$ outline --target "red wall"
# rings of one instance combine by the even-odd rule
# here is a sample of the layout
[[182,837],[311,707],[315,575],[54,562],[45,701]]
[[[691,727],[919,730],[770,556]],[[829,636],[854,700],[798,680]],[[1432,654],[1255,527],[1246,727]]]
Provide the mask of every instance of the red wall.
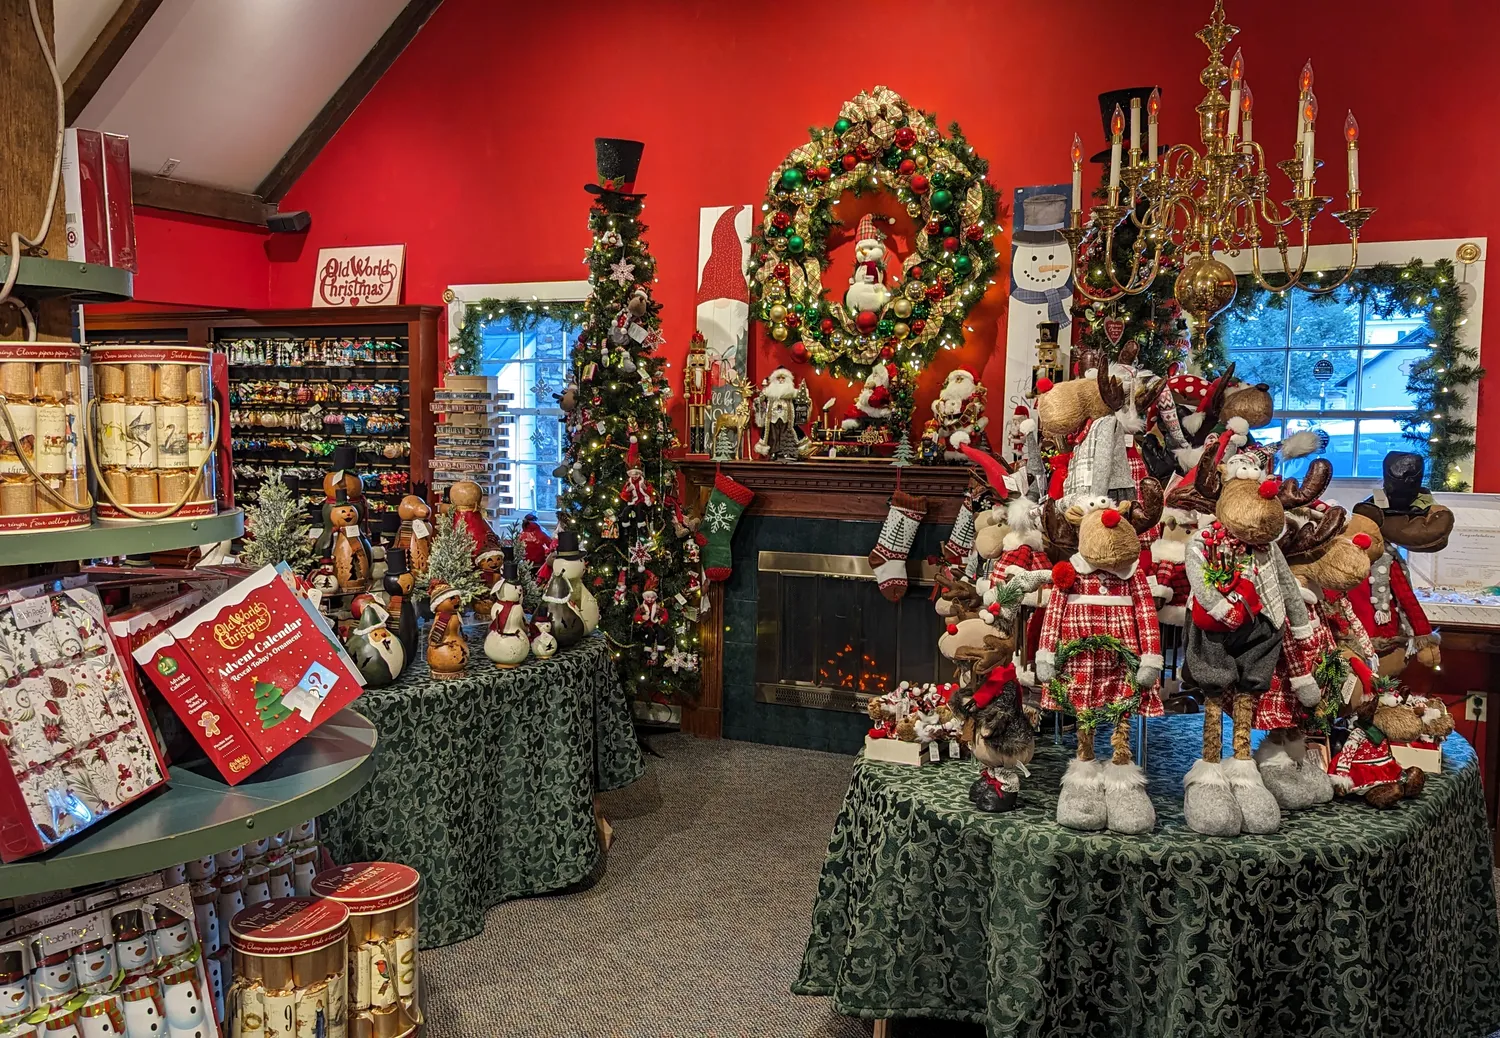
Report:
[[[1003,5],[981,0],[867,0],[862,5],[674,0],[609,8],[599,3],[495,4],[485,0],[448,0],[288,195],[282,207],[310,209],[314,222],[305,242],[277,242],[264,301],[273,306],[306,306],[319,246],[406,242],[408,302],[437,303],[449,283],[582,279],[593,136],[637,137],[648,143],[638,186],[650,194],[645,216],[659,268],[668,354],[680,358],[692,329],[699,207],[760,200],[770,170],[816,126],[832,123],[843,100],[874,83],[885,83],[944,121],[959,119],[1005,201],[1017,185],[1064,181],[1068,143],[1077,130],[1091,151],[1103,145],[1095,94],[1106,89],[1155,81],[1165,89],[1164,141],[1191,139],[1204,50],[1191,34],[1207,19],[1209,0],[1167,0],[1127,5],[1105,0]],[[1419,8],[1394,0],[1307,8],[1290,19],[1284,6],[1228,0],[1257,99],[1257,136],[1280,154],[1290,141],[1297,72],[1313,56],[1328,156],[1347,108],[1355,108],[1362,128],[1365,201],[1381,208],[1368,230],[1376,240],[1485,236],[1500,244],[1500,201],[1490,182],[1495,153],[1481,115],[1500,104],[1495,77],[1480,73],[1500,24],[1494,5],[1432,0]],[[227,305],[259,292],[247,241],[215,232],[225,256],[203,271],[197,256],[173,257],[188,288],[162,292]],[[971,321],[977,328],[966,349],[944,355],[933,378],[960,362],[998,381],[1002,359],[990,357],[1003,317],[1004,279]],[[1481,443],[1500,443],[1500,410],[1481,394]],[[174,225],[149,230],[151,244],[194,243],[200,231]],[[1478,461],[1478,489],[1500,490],[1500,450]],[[1500,317],[1492,318],[1483,358],[1500,371]],[[758,375],[788,355],[769,341],[757,345]],[[1477,69],[1461,88],[1427,71],[1436,66]],[[1340,161],[1326,180],[1342,186]]]
[[269,266],[266,251],[267,232],[244,225],[154,209],[137,209],[135,216],[140,271],[135,280],[135,308],[161,309],[156,303],[201,307],[267,308],[269,304]]

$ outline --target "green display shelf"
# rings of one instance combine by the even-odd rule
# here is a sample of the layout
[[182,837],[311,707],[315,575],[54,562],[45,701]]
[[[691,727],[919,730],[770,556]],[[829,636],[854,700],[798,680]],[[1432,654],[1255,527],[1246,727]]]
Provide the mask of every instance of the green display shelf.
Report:
[[241,536],[244,528],[244,511],[237,509],[216,516],[108,525],[98,523],[86,528],[31,532],[0,537],[0,561],[7,565],[37,564],[152,553],[228,540]]
[[196,859],[290,827],[333,808],[350,797],[374,775],[377,733],[370,721],[346,708],[238,786],[228,786],[210,763],[203,761],[170,768],[170,785],[55,850],[38,857],[0,867],[0,892],[15,896],[117,880]]
[[[133,274],[127,270],[66,260],[24,256],[20,260],[20,270],[17,278],[15,295],[32,299],[69,296],[77,303],[121,302],[133,299]],[[9,274],[10,256],[0,254],[0,282]]]

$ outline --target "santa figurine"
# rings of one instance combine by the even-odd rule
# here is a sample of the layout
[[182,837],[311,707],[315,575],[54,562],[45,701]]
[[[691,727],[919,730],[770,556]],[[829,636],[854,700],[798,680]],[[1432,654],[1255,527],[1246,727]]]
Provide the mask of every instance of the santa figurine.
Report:
[[937,399],[932,402],[932,416],[924,432],[924,461],[965,461],[962,448],[970,444],[986,426],[989,419],[983,415],[987,389],[977,383],[973,372],[960,368],[949,373]]
[[662,635],[670,617],[668,611],[658,600],[658,579],[655,572],[648,572],[646,576],[640,604],[633,614],[633,621],[636,626],[643,629],[642,640],[653,658],[667,648]]
[[858,432],[873,426],[885,426],[891,414],[891,401],[890,386],[896,371],[895,364],[875,366],[865,378],[863,387],[857,399],[844,413],[841,425],[842,430],[847,433]]
[[629,529],[634,527],[638,535],[644,534],[649,523],[649,512],[656,500],[656,490],[646,479],[641,465],[637,440],[632,435],[627,453],[625,481],[618,496],[623,506],[621,520],[622,528]]
[[779,366],[767,377],[755,402],[755,420],[762,436],[754,448],[757,455],[781,461],[796,460],[802,436],[799,429],[808,419],[811,409],[811,400],[805,383],[798,384],[788,369]]
[[874,330],[881,312],[891,300],[891,293],[885,282],[887,251],[884,244],[884,234],[876,228],[872,214],[865,214],[857,225],[855,251],[855,266],[845,298],[845,304],[860,331],[867,333]]

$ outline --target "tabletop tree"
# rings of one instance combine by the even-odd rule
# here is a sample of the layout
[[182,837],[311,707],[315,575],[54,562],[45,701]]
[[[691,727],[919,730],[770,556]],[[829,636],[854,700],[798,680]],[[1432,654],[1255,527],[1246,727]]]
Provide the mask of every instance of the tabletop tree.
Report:
[[[638,699],[675,702],[697,690],[697,622],[702,578],[700,544],[682,516],[676,468],[665,456],[678,442],[664,406],[669,394],[666,362],[655,354],[661,344],[659,305],[653,298],[656,264],[642,235],[646,229],[640,219],[644,196],[632,190],[644,145],[633,141],[601,138],[595,142],[599,181],[585,188],[595,196],[588,215],[592,239],[587,255],[591,292],[583,310],[583,327],[573,352],[574,401],[565,418],[568,434],[558,512],[560,527],[575,529],[589,560],[585,580],[600,602],[600,628],[609,642],[625,689]],[[649,633],[633,621],[649,584],[668,619]]]
[[315,559],[309,525],[304,521],[305,510],[296,499],[291,489],[277,476],[263,483],[258,496],[258,503],[247,507],[245,523],[247,538],[239,557],[241,564],[254,568],[285,561],[296,573],[305,574]]

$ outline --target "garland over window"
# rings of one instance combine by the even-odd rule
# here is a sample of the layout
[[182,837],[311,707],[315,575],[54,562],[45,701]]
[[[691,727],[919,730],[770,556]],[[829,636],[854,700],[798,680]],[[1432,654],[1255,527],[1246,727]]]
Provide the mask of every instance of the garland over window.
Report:
[[[1428,457],[1428,482],[1435,490],[1464,491],[1470,487],[1462,477],[1461,465],[1475,453],[1477,426],[1467,418],[1467,395],[1484,374],[1476,347],[1460,343],[1460,331],[1469,315],[1451,260],[1441,260],[1428,264],[1415,258],[1402,266],[1383,264],[1357,270],[1343,288],[1349,299],[1368,304],[1378,318],[1403,317],[1421,319],[1432,350],[1411,366],[1406,387],[1414,406],[1399,417],[1404,434],[1416,451]],[[1250,276],[1240,276],[1237,295],[1229,310],[1216,321],[1207,347],[1198,359],[1205,371],[1219,370],[1226,360],[1221,331],[1228,316],[1245,319],[1258,308],[1284,309],[1287,296],[1261,291]],[[1342,305],[1346,300],[1336,295],[1322,298],[1300,296],[1299,303]]]
[[466,321],[450,338],[450,354],[453,358],[452,373],[457,374],[478,374],[484,325],[491,321],[508,320],[515,329],[523,331],[535,328],[544,320],[552,318],[565,318],[575,324],[581,324],[584,315],[581,303],[564,301],[550,302],[535,300],[487,298],[466,304]]
[[[766,323],[773,338],[785,344],[797,361],[807,361],[848,379],[863,379],[875,363],[894,363],[904,374],[922,370],[939,346],[955,349],[963,344],[966,314],[980,301],[999,263],[994,244],[996,194],[985,179],[989,164],[977,155],[953,122],[945,139],[931,114],[914,108],[889,88],[879,86],[845,103],[833,128],[813,128],[810,142],[793,151],[771,175],[761,226],[752,239],[749,271],[752,315]],[[889,300],[877,311],[852,315],[845,307],[842,292],[830,300],[821,278],[828,265],[828,235],[838,223],[832,207],[844,193],[875,189],[891,191],[917,225],[912,255],[906,257],[901,281],[889,286]]]

